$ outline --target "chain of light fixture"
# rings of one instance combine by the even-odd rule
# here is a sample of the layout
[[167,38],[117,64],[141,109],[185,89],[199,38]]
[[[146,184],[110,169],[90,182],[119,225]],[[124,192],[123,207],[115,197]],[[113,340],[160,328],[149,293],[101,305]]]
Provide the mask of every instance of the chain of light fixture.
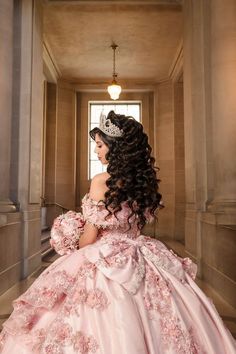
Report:
[[112,43],[111,47],[113,50],[113,79],[115,80],[117,76],[115,68],[115,52],[118,46],[119,45],[113,44]]

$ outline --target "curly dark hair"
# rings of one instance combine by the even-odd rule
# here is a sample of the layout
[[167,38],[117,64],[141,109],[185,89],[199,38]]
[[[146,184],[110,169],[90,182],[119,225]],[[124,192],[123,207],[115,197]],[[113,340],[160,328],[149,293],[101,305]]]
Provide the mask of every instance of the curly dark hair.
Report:
[[133,117],[117,114],[113,111],[110,111],[107,117],[114,124],[124,131],[121,137],[112,137],[108,136],[97,127],[90,131],[90,137],[94,140],[97,133],[109,149],[106,158],[108,162],[107,172],[111,175],[106,182],[108,189],[105,193],[105,206],[110,213],[115,213],[121,210],[121,203],[126,201],[132,211],[127,221],[135,214],[138,216],[138,226],[140,230],[147,221],[147,209],[153,217],[157,208],[160,207],[161,195],[158,191],[158,184],[161,180],[157,179],[156,171],[158,168],[154,167],[155,160],[151,155],[152,149],[148,142],[148,136],[143,130],[142,124],[136,121]]

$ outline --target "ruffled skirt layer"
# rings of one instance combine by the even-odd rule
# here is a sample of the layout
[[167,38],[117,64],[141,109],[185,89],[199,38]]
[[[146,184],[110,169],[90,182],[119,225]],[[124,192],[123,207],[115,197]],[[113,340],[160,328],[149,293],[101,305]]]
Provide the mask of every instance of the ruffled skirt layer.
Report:
[[222,354],[231,354],[236,353],[235,341],[223,323],[210,299],[206,297],[193,281],[196,271],[195,267],[189,259],[181,259],[168,250],[161,242],[142,236],[134,240],[119,237],[106,240],[101,240],[69,255],[63,256],[46,269],[27,291],[14,302],[14,311],[5,323],[1,336],[1,353],[6,354],[51,353],[56,354],[60,353],[137,354],[189,354],[193,353]]

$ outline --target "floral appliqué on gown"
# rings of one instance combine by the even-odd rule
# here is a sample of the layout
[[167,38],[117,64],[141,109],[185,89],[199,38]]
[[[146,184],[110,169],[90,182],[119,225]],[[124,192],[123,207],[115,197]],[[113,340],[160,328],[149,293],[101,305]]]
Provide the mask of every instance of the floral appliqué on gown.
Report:
[[196,267],[189,258],[182,259],[166,248],[164,244],[157,240],[140,234],[135,216],[130,219],[131,229],[126,221],[131,211],[126,203],[122,203],[122,209],[115,215],[109,215],[103,203],[92,200],[87,193],[82,202],[83,215],[86,222],[97,226],[99,230],[97,242],[63,256],[58,259],[44,271],[27,291],[13,302],[14,311],[4,324],[0,339],[0,353],[19,354],[37,353],[44,354],[67,354],[71,353],[88,354],[92,353],[105,354],[230,354],[236,353],[235,341],[223,323],[210,299],[205,296],[195,283]]

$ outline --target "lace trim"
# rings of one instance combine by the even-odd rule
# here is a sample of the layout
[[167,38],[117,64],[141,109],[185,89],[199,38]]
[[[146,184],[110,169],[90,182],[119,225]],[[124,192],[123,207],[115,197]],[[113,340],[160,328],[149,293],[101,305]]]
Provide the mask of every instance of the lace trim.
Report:
[[[47,274],[42,273],[40,277],[35,281],[34,286],[30,287],[27,291],[16,300],[13,303],[15,308],[22,303],[26,303],[31,305],[35,307],[43,307],[50,310],[61,297],[65,294],[67,294],[74,285],[76,280],[76,277],[71,276],[65,270],[49,273],[45,273]],[[44,277],[48,277],[44,285],[42,281]]]
[[79,316],[80,315],[81,305],[86,305],[91,308],[94,309],[100,310],[102,311],[108,307],[109,303],[108,299],[106,295],[103,291],[98,288],[96,288],[88,290],[84,287],[80,287],[82,288],[76,288],[72,296],[67,298],[63,307],[62,311],[65,317],[68,317],[74,314],[78,315]]
[[69,347],[73,348],[73,351],[77,353],[84,354],[94,353],[98,350],[99,346],[96,340],[92,335],[88,335],[81,331],[73,331],[73,328],[67,323],[66,323],[62,317],[59,317],[53,324],[48,333],[44,328],[32,331],[32,335],[33,342],[28,344],[32,349],[34,353],[47,354],[63,354],[64,352],[63,347]]
[[82,203],[86,203],[87,202],[92,205],[98,206],[99,205],[104,206],[104,201],[97,201],[93,199],[89,196],[89,193],[86,193],[82,199]]
[[[109,229],[113,228],[115,229],[127,227],[128,223],[127,221],[131,211],[125,202],[122,203],[122,209],[115,214],[108,215],[109,213],[105,206],[103,201],[98,202],[90,198],[88,193],[82,198],[82,208],[84,217],[87,222],[93,225],[98,228]],[[135,215],[130,219],[130,223],[135,223]]]
[[[1,340],[0,344],[3,348],[7,333],[20,335],[23,344],[29,347],[33,353],[47,354],[64,353],[63,347],[71,346],[75,352],[84,354],[95,353],[99,347],[94,337],[88,335],[80,331],[74,331],[70,324],[66,322],[69,317],[75,314],[80,317],[81,305],[85,305],[93,309],[102,311],[109,306],[109,302],[105,293],[98,288],[86,289],[86,278],[95,278],[96,266],[90,262],[86,261],[78,268],[77,277],[72,277],[65,271],[59,271],[53,274],[51,285],[47,276],[52,274],[46,272],[40,276],[41,280],[47,277],[46,282],[50,284],[50,288],[43,286],[35,286],[30,288],[21,298],[21,300],[16,300],[14,304],[14,310],[11,316],[4,324],[4,330],[1,336]],[[44,311],[45,304],[47,305],[47,309],[51,309],[57,300],[61,299],[61,293],[64,297],[58,316],[47,329],[43,328],[33,329]]]
[[144,294],[144,302],[147,309],[150,313],[150,317],[152,318],[152,311],[157,311],[160,315],[160,326],[163,350],[163,352],[173,350],[177,354],[203,354],[203,352],[196,341],[195,336],[193,336],[192,328],[186,329],[182,328],[180,320],[174,312],[171,297],[171,288],[168,282],[166,281],[148,265],[146,265],[145,289]]
[[7,332],[3,329],[1,333],[0,334],[0,352],[2,351],[6,341],[8,333],[7,335]]
[[[41,315],[43,309],[51,310],[57,302],[64,298],[67,298],[65,312],[70,313],[70,303],[73,303],[72,299],[78,289],[77,299],[81,305],[82,302],[92,308],[100,309],[101,310],[108,306],[108,300],[105,294],[99,289],[86,290],[86,278],[95,278],[96,267],[93,263],[86,261],[78,268],[78,270],[75,278],[64,270],[50,273],[49,270],[41,274],[39,278],[35,281],[34,285],[29,288],[23,295],[13,302],[14,310],[8,320],[4,324],[4,328],[13,335],[16,334],[25,334],[29,333],[37,322]],[[83,290],[77,288],[78,281]],[[80,311],[76,308],[76,312]]]

